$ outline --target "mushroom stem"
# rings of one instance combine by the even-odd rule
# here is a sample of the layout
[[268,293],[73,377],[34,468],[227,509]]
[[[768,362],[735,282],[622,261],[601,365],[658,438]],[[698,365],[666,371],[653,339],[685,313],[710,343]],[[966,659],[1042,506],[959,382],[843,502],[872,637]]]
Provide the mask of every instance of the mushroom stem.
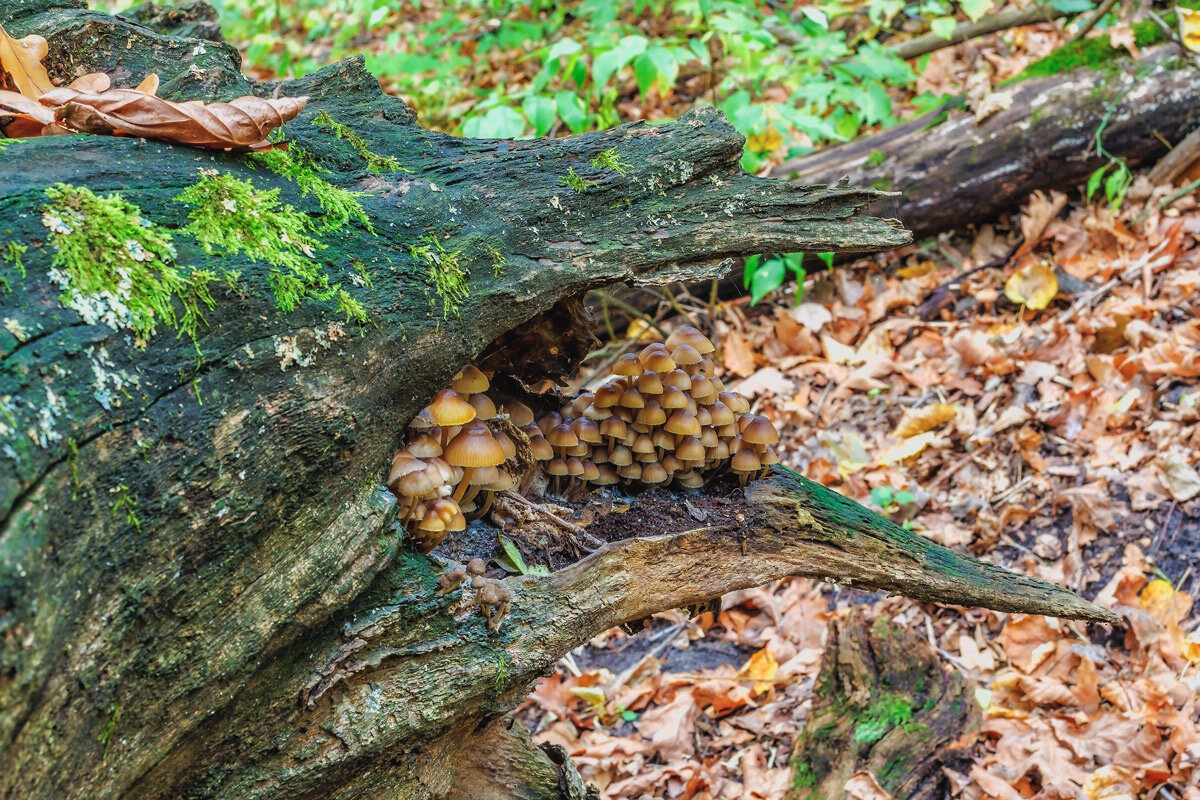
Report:
[[471,519],[478,519],[486,515],[492,504],[495,492],[487,491],[485,494],[485,498],[481,507],[471,515]]
[[470,467],[463,467],[463,476],[453,495],[453,500],[461,505],[462,498],[469,484],[474,468]]

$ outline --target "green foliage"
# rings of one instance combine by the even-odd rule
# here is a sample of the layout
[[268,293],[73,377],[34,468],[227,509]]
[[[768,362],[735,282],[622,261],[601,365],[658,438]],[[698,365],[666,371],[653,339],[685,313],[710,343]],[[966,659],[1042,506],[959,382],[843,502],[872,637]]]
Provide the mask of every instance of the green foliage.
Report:
[[501,694],[511,686],[511,671],[509,659],[503,651],[497,654],[496,665],[496,671],[494,679],[494,690],[497,695]]
[[[42,222],[50,232],[50,242],[54,249],[49,277],[61,290],[60,301],[77,312],[89,324],[104,324],[114,329],[131,329],[144,344],[161,323],[195,340],[198,325],[204,322],[203,310],[215,306],[208,286],[217,279],[215,273],[175,265],[175,247],[170,233],[142,217],[140,209],[116,193],[100,196],[85,187],[59,184],[45,191],[50,202],[43,209]],[[178,313],[172,301],[180,303],[183,313]]]
[[544,565],[527,566],[519,550],[511,540],[503,535],[499,539],[503,553],[496,559],[504,568],[510,572],[523,575],[533,575],[544,576],[549,574],[549,569]]
[[110,741],[119,721],[120,715],[120,706],[114,703],[110,706],[109,717],[101,731],[97,736],[97,740],[104,748],[102,754],[102,760],[106,758]]
[[358,198],[365,193],[351,191],[335,186],[319,175],[328,171],[317,165],[310,154],[298,145],[292,144],[287,148],[279,148],[249,155],[249,159],[296,183],[303,197],[312,195],[317,201],[325,215],[321,230],[331,230],[343,227],[352,220],[356,220],[373,234],[374,229]]
[[14,241],[9,241],[0,252],[0,259],[7,263],[10,263],[22,279],[26,277],[26,270],[23,261],[23,256],[28,250],[28,246],[20,244]]
[[446,251],[441,242],[441,237],[435,232],[431,231],[420,239],[421,244],[409,245],[410,254],[418,263],[424,265],[427,270],[427,282],[442,299],[443,305],[443,319],[448,318],[451,313],[459,317],[462,303],[469,295],[468,274],[461,264],[461,251]]
[[196,238],[207,253],[242,254],[254,261],[264,261],[273,267],[269,274],[269,280],[278,308],[289,313],[306,299],[334,300],[349,321],[369,322],[366,310],[339,284],[331,284],[325,270],[313,260],[314,252],[324,246],[313,234],[313,225],[307,216],[288,205],[279,203],[279,189],[262,190],[254,186],[252,182],[214,171],[205,171],[198,182],[174,198],[193,207],[189,215],[192,222],[183,230]]
[[904,697],[893,694],[885,694],[873,702],[860,716],[854,732],[854,741],[858,743],[873,743],[879,741],[892,728],[907,723],[911,720],[913,709],[911,703]]
[[558,183],[568,187],[578,193],[584,193],[598,184],[595,180],[585,179],[577,174],[574,168],[570,167],[566,175],[560,177]]
[[492,260],[493,276],[498,279],[504,277],[507,259],[497,248],[489,244],[485,246],[488,253]]
[[318,127],[330,131],[336,138],[346,140],[355,150],[365,162],[368,170],[375,173],[398,172],[411,172],[401,166],[400,162],[394,157],[380,155],[370,150],[366,142],[360,136],[347,126],[333,119],[326,111],[322,110],[314,119],[312,124]]

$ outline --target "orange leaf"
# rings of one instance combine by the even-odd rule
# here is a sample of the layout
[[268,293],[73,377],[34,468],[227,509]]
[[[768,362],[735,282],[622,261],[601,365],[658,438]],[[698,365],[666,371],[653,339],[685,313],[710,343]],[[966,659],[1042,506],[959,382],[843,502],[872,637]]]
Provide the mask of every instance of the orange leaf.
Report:
[[11,76],[16,87],[21,94],[30,99],[36,100],[54,87],[45,68],[41,62],[48,50],[47,42],[43,37],[31,34],[19,40],[13,39],[0,25],[0,68]]
[[1005,295],[1013,302],[1034,310],[1045,309],[1057,294],[1059,289],[1058,282],[1053,270],[1045,262],[1037,261],[1028,264],[1015,272],[1005,283]]
[[772,688],[778,664],[769,647],[765,647],[755,653],[751,657],[738,673],[739,677],[754,679],[753,691],[755,695],[764,694]]
[[0,114],[17,117],[38,122],[44,125],[53,123],[54,119],[53,111],[45,107],[23,95],[13,92],[0,90]]
[[940,402],[928,405],[918,409],[906,411],[893,433],[897,438],[909,438],[936,428],[956,416],[956,409],[952,405]]

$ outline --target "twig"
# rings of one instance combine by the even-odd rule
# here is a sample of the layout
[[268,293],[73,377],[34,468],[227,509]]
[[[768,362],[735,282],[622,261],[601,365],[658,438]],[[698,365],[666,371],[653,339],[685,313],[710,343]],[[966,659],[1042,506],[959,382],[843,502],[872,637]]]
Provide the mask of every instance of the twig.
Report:
[[660,289],[666,297],[670,305],[677,313],[685,318],[692,327],[700,331],[700,326],[696,320],[691,315],[691,314],[678,303],[677,299],[667,286],[663,285]]
[[985,444],[974,451],[963,456],[954,466],[947,470],[943,470],[925,489],[930,492],[962,469],[976,457],[984,453],[993,445],[994,441],[990,441]]
[[583,539],[589,545],[594,548],[602,547],[607,543],[591,534],[584,529],[562,519],[541,505],[532,502],[509,489],[501,493],[505,498],[537,511],[548,519],[574,535]]
[[906,59],[914,58],[993,33],[1040,22],[1049,22],[1069,15],[1069,13],[1038,5],[1019,11],[1002,12],[984,17],[975,22],[965,22],[956,26],[949,38],[930,33],[893,45],[888,49],[901,58]]
[[1106,0],[1097,8],[1096,8],[1070,40],[1069,44],[1074,43],[1082,39],[1112,8],[1116,4],[1116,0]]

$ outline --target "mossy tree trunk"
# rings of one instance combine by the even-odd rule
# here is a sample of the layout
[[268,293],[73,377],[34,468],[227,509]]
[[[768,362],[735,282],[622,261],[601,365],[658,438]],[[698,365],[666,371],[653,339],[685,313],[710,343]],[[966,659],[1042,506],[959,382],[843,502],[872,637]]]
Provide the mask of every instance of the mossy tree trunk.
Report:
[[[10,291],[0,292],[0,785],[0,796],[16,798],[428,798],[484,785],[472,796],[585,797],[587,792],[561,752],[542,753],[507,728],[506,714],[560,655],[612,625],[786,575],[833,575],[930,599],[1101,619],[1106,613],[1061,590],[979,564],[892,527],[820,487],[784,477],[754,484],[750,503],[702,528],[617,542],[546,578],[510,578],[515,608],[497,635],[434,589],[437,567],[402,543],[381,478],[405,425],[458,368],[483,354],[531,379],[566,368],[577,354],[568,326],[574,296],[614,281],[655,283],[720,275],[723,258],[765,251],[867,251],[909,241],[898,224],[861,213],[877,193],[843,187],[802,188],[740,172],[741,139],[716,111],[698,111],[667,127],[637,125],[555,141],[470,141],[427,131],[353,59],[282,87],[254,85],[240,75],[236,52],[217,42],[171,38],[61,0],[22,0],[0,6],[0,24],[17,37],[35,31],[49,38],[51,73],[60,79],[99,69],[131,85],[156,70],[170,99],[225,98],[249,92],[311,95],[309,109],[286,128],[295,158],[307,153],[336,187],[355,190],[372,230],[352,219],[321,231],[335,212],[253,158],[123,138],[61,136],[10,143],[0,151],[0,253]],[[154,334],[131,328],[114,303],[138,289],[115,280],[110,293],[63,299],[64,274],[121,260],[98,246],[82,262],[63,264],[64,245],[95,221],[49,206],[47,189],[59,183],[125,198],[122,247],[143,263],[140,229],[173,235],[174,264],[237,278],[209,285],[215,304],[192,336],[177,336],[160,309]],[[268,215],[258,212],[212,253],[187,228],[192,207],[176,199],[217,174],[275,191],[298,210],[280,218],[310,220],[320,248],[307,255],[295,241],[258,241],[251,254],[287,254],[325,294],[348,299],[364,322],[352,323],[332,301],[308,297],[287,314],[275,307],[283,267],[228,251]],[[464,270],[466,292],[452,314],[430,279],[431,263],[444,282],[452,264]],[[252,203],[271,199],[255,193],[223,206],[232,220]],[[627,170],[591,166],[597,154],[614,149]],[[570,169],[590,183],[579,193],[561,184]],[[352,133],[313,123],[323,113]],[[87,321],[98,307],[116,315]]]
[[880,202],[876,210],[898,217],[918,239],[989,220],[1024,203],[1033,191],[1066,190],[1085,183],[1094,171],[1110,163],[1109,157],[1099,152],[1095,144],[1098,130],[1106,152],[1132,169],[1153,163],[1200,126],[1200,73],[1190,62],[1176,63],[1160,51],[1143,63],[1116,59],[1108,71],[1078,69],[995,88],[1012,94],[1012,105],[981,121],[959,100],[916,120],[781,164],[772,173],[805,184],[820,184],[846,178],[854,185],[876,187],[901,194]]

